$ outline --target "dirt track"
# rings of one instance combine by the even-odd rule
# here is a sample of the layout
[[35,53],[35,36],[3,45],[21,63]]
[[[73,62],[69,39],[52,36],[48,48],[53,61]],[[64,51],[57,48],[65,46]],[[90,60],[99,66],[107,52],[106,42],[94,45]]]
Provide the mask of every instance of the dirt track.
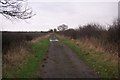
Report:
[[[47,54],[44,59],[44,61],[37,74],[38,77],[41,78],[97,78],[97,76],[87,65],[82,62],[74,52],[65,45],[64,45],[60,42],[58,41],[50,41],[50,46]],[[54,40],[56,38],[52,39]]]

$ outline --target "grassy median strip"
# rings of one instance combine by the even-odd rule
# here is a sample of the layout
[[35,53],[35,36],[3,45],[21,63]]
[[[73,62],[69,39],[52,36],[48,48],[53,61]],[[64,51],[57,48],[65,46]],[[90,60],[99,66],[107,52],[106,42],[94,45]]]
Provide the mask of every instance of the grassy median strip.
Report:
[[118,63],[113,63],[108,60],[107,59],[106,55],[108,54],[97,52],[92,52],[94,51],[91,52],[85,51],[78,46],[72,41],[66,38],[62,37],[59,36],[59,39],[65,44],[69,47],[75,52],[77,53],[77,54],[80,58],[81,59],[93,69],[95,70],[95,71],[98,75],[99,76],[102,78],[118,78]]

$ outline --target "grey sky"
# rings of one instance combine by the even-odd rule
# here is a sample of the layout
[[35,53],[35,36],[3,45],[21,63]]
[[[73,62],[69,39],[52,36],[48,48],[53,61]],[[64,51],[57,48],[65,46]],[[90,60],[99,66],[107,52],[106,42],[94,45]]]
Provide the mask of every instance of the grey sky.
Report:
[[[61,24],[65,24],[69,26],[71,28],[76,28],[80,25],[83,25],[89,23],[98,23],[103,25],[107,25],[112,23],[118,16],[118,5],[117,0],[115,2],[112,0],[108,0],[111,2],[94,2],[96,0],[91,0],[92,2],[68,2],[65,0],[66,2],[43,2],[43,0],[39,1],[40,0],[34,0],[36,2],[33,2],[33,0],[30,0],[29,1],[29,7],[30,5],[33,9],[34,13],[36,13],[36,15],[29,20],[21,21],[15,21],[11,22],[1,15],[0,16],[1,20],[0,21],[1,27],[2,25],[2,30],[19,31],[43,31],[56,28],[57,26]],[[51,1],[53,0],[49,0],[47,1]],[[77,1],[79,0],[74,0]]]
[[30,2],[118,2],[120,0],[27,0]]

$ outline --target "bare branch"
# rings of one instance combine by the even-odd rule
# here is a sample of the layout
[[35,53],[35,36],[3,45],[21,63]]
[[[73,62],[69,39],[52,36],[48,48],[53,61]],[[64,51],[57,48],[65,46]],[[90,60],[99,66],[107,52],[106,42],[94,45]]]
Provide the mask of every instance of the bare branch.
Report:
[[7,18],[9,19],[10,18],[14,18],[12,17],[19,19],[28,19],[32,17],[33,16],[34,16],[32,9],[28,7],[26,0],[0,0],[0,14],[1,14]]

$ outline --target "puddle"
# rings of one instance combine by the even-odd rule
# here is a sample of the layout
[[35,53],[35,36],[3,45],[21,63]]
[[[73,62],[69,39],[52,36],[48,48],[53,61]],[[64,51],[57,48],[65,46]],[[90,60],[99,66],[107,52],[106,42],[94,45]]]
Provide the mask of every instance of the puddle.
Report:
[[58,41],[60,40],[56,39],[50,39],[49,41],[51,42]]

